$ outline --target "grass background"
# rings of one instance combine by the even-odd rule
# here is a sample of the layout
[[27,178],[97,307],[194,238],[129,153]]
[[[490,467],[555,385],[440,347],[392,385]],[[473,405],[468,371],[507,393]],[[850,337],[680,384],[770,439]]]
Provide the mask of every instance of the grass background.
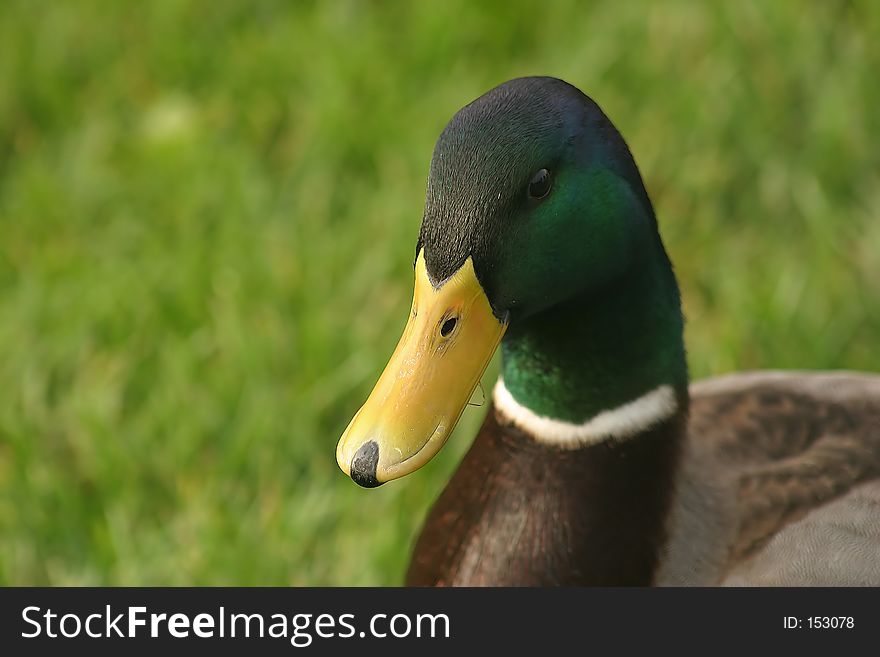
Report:
[[578,85],[599,102],[628,139],[644,176],[684,290],[691,369],[696,378],[746,368],[794,367],[880,369],[880,2],[624,2],[472,3],[260,2],[41,3],[4,0],[0,19],[0,584],[394,584],[403,576],[414,531],[470,441],[483,409],[469,409],[456,435],[438,458],[418,474],[367,493],[336,471],[334,443],[383,366],[406,319],[411,291],[411,266],[431,148],[444,124],[458,108],[500,81],[525,74],[553,74]]

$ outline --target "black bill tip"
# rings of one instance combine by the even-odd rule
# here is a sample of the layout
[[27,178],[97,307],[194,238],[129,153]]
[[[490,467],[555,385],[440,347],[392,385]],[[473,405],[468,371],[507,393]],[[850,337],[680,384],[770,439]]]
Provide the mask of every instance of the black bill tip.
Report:
[[382,482],[377,481],[376,474],[377,466],[379,455],[379,447],[377,443],[371,440],[363,444],[353,456],[350,467],[350,475],[352,480],[359,485],[366,488],[373,488],[378,487]]

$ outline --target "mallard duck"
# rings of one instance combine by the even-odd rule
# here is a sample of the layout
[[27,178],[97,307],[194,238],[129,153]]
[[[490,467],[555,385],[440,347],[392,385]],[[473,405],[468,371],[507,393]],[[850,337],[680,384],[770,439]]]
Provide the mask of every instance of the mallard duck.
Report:
[[414,300],[407,328],[378,383],[339,441],[337,463],[356,483],[369,488],[418,470],[444,445],[499,342],[502,350],[501,373],[480,433],[431,511],[416,543],[406,580],[411,585],[792,585],[805,584],[880,585],[880,376],[860,373],[760,372],[738,374],[689,384],[679,290],[640,174],[624,139],[596,103],[573,86],[555,78],[535,77],[507,81],[461,109],[441,133],[431,160],[424,215],[416,247]]

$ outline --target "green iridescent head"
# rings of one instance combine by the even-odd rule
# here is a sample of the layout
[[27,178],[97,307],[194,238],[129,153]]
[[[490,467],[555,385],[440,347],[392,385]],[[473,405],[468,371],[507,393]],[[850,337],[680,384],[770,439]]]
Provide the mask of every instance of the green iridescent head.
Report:
[[575,296],[596,292],[627,272],[637,258],[656,241],[656,221],[638,171],[623,138],[596,104],[576,88],[553,77],[518,78],[500,85],[461,109],[446,126],[436,145],[431,162],[425,210],[416,252],[424,249],[428,273],[439,282],[460,268],[469,255],[495,312],[500,316],[509,312],[513,323]]

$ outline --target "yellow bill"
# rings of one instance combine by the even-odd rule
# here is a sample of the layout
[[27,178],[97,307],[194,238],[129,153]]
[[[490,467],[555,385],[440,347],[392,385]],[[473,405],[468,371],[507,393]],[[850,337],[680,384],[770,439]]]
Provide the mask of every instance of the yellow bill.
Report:
[[435,289],[427,274],[424,253],[420,252],[416,261],[414,298],[410,318],[396,349],[368,399],[352,420],[339,441],[336,454],[339,467],[357,483],[366,487],[374,487],[417,470],[436,454],[452,432],[507,328],[507,324],[496,317],[476,276],[471,258],[454,274]]

